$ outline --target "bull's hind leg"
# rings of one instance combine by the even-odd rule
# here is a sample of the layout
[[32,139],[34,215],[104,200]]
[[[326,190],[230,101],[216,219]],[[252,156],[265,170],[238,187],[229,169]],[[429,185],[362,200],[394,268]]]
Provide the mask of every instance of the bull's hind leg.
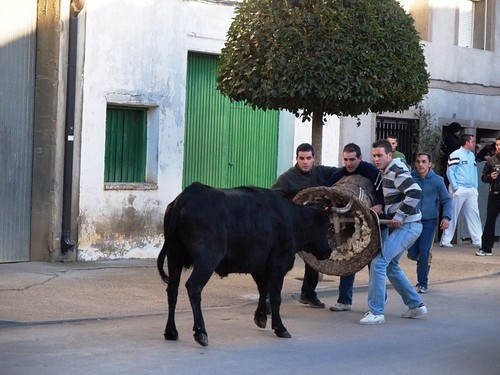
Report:
[[257,285],[259,293],[259,300],[257,308],[254,314],[254,321],[257,326],[261,328],[265,329],[267,324],[267,305],[266,301],[268,293],[268,289],[267,278],[262,274],[252,274],[252,276]]
[[274,276],[273,277],[269,287],[271,308],[272,318],[272,328],[277,336],[283,338],[290,338],[292,337],[283,324],[280,316],[281,294],[282,287],[285,274],[284,273],[278,277]]
[[186,285],[193,313],[194,322],[193,329],[194,333],[193,335],[196,342],[203,346],[208,346],[208,334],[207,334],[201,308],[201,292],[213,273],[213,269],[206,264],[201,266],[198,264],[194,264],[192,274],[187,280]]
[[167,287],[168,307],[168,318],[164,333],[165,340],[178,340],[178,332],[176,328],[175,319],[175,312],[177,301],[182,268],[182,266],[171,264],[174,262],[169,262],[168,266],[169,272],[169,283]]

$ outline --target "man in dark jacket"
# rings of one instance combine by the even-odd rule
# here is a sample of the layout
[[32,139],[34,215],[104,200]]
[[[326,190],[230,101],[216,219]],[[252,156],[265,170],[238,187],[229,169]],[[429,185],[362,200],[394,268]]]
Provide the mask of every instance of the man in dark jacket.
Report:
[[[343,157],[344,167],[341,168],[330,177],[326,183],[326,186],[331,186],[340,180],[343,176],[359,175],[369,179],[374,186],[375,192],[374,204],[371,208],[380,216],[383,212],[383,203],[384,205],[381,183],[382,178],[379,169],[373,164],[362,160],[361,150],[359,146],[353,143],[348,143],[343,150]],[[330,311],[350,311],[352,308],[353,286],[355,278],[355,274],[340,277],[339,294],[336,304],[330,307]]]
[[[459,138],[460,131],[464,128],[457,122],[451,122],[445,130],[445,133],[443,137],[442,148],[443,154],[442,164],[441,162],[444,171],[447,166],[449,155],[453,152],[461,147],[460,136]],[[445,174],[444,179],[445,185],[448,189],[449,182]]]
[[500,170],[500,137],[497,137],[495,142],[496,154],[490,157],[485,164],[481,178],[483,182],[490,184],[487,206],[486,222],[485,223],[481,243],[481,249],[475,253],[480,256],[487,256],[492,255],[492,248],[494,243],[496,222],[497,217],[500,212],[500,180],[499,176]]
[[[273,184],[271,188],[279,191],[288,199],[293,199],[297,193],[306,188],[320,186],[324,185],[327,180],[338,168],[332,167],[314,165],[314,149],[310,144],[304,143],[298,146],[296,150],[296,164],[287,171],[278,177],[277,181]],[[301,296],[299,302],[318,308],[324,308],[325,306],[317,297],[315,289],[319,280],[319,273],[306,264],[302,288],[301,289]]]

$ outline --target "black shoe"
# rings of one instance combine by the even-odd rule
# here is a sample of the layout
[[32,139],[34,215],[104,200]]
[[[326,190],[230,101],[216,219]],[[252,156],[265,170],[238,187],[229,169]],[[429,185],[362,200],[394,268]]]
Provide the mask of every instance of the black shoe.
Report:
[[312,307],[317,308],[325,308],[325,304],[320,301],[316,296],[312,297],[308,297],[303,295],[300,296],[299,302],[303,304],[308,304]]
[[475,255],[480,256],[491,256],[492,254],[491,250],[490,252],[487,252],[481,249],[475,253],[477,254]]

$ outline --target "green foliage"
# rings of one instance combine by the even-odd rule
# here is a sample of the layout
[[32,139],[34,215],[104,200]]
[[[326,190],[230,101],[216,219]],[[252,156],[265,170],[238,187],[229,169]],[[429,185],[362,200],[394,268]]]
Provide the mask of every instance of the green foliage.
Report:
[[430,154],[432,159],[434,171],[438,174],[444,173],[446,171],[441,171],[441,167],[440,162],[444,154],[443,153],[441,148],[442,142],[442,137],[441,128],[437,125],[433,115],[428,111],[427,111],[419,104],[416,116],[419,120],[419,127],[418,136],[415,143],[411,146],[415,153],[424,152]]
[[308,120],[314,112],[333,115],[354,116],[369,112],[402,111],[420,102],[428,87],[428,75],[422,48],[411,17],[407,15],[396,0],[245,0],[236,9],[236,14],[228,33],[228,38],[220,57],[218,89],[235,101],[244,101],[254,108],[271,109],[285,109]]

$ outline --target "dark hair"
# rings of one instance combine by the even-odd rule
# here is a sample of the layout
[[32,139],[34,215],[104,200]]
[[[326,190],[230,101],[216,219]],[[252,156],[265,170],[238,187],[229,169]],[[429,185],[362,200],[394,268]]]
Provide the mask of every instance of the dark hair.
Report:
[[394,140],[398,141],[398,137],[396,135],[392,134],[388,135],[387,135],[386,139],[389,138],[396,139]]
[[426,152],[419,152],[417,155],[417,159],[420,156],[426,156],[428,157],[428,161],[431,162],[432,162],[432,159],[431,154],[430,154]]
[[296,156],[298,156],[298,153],[301,152],[311,152],[314,157],[314,149],[312,145],[308,143],[303,143],[299,145],[296,150]]
[[372,144],[372,148],[384,148],[386,153],[392,153],[392,146],[389,141],[388,141],[385,139],[381,139],[376,141]]
[[457,122],[453,122],[449,124],[446,130],[449,133],[455,133],[462,130],[464,128]]
[[463,134],[460,139],[460,143],[462,147],[463,146],[469,141],[471,141],[469,140],[475,136],[471,134]]
[[500,140],[500,136],[495,139],[495,143],[496,145],[496,141]]
[[343,149],[343,152],[348,153],[355,152],[358,159],[361,155],[361,151],[360,147],[356,144],[352,143],[348,143],[350,144],[345,145]]

